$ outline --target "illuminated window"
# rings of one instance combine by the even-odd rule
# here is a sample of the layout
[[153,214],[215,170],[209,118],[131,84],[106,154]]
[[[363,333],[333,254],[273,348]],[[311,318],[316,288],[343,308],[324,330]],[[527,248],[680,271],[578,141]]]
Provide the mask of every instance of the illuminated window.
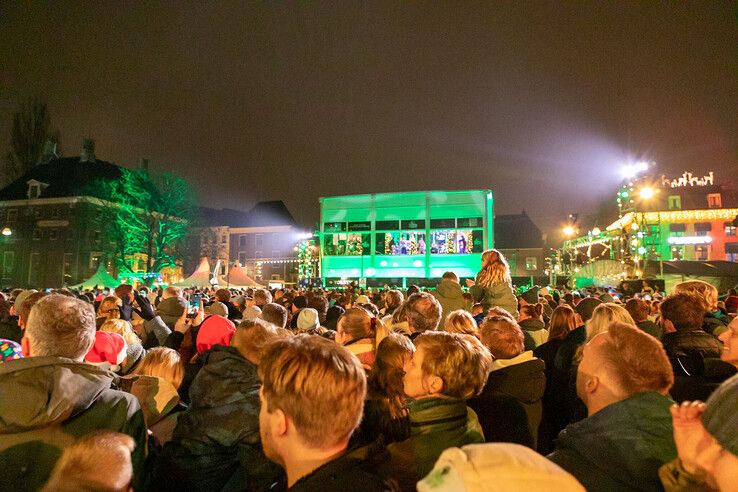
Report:
[[246,247],[247,237],[245,234],[241,234],[240,236],[239,234],[238,244],[240,248],[244,248]]
[[728,236],[734,236],[738,235],[736,226],[734,226],[732,222],[725,222],[724,225],[725,235]]
[[721,194],[719,193],[713,193],[707,195],[708,205],[709,208],[721,208],[722,206]]
[[738,242],[732,242],[728,243],[725,243],[726,260],[729,261],[738,262]]
[[525,262],[525,266],[526,270],[536,270],[537,268],[537,258],[535,257],[526,257]]
[[708,222],[702,222],[700,223],[695,223],[694,225],[695,235],[698,236],[707,236],[709,232],[710,232],[712,228],[712,224]]
[[671,210],[680,210],[681,208],[681,196],[679,195],[670,195],[667,202],[668,204],[668,209]]
[[709,247],[707,246],[695,246],[695,260],[700,261],[707,261],[709,258]]

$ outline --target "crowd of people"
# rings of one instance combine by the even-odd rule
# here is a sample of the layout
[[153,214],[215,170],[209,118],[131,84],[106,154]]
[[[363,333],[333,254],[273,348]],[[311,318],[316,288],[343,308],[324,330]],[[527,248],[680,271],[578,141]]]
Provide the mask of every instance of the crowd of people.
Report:
[[504,256],[496,250],[487,250],[477,277],[462,284],[454,272],[445,273],[435,289],[248,289],[120,287],[81,292],[60,289],[49,292],[17,289],[0,295],[0,490],[89,491],[296,491],[667,490],[738,490],[738,296],[733,288],[722,296],[714,286],[698,280],[680,282],[672,292],[645,291],[630,296],[605,288],[574,289],[532,286],[516,294]]

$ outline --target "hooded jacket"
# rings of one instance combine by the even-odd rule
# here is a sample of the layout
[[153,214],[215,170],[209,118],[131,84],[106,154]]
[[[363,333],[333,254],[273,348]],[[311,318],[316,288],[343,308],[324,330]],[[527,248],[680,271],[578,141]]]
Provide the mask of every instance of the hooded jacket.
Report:
[[229,483],[241,482],[241,490],[259,489],[276,481],[281,473],[276,465],[268,460],[262,452],[259,433],[259,383],[256,366],[244,358],[236,348],[217,345],[202,356],[203,364],[190,388],[190,404],[187,410],[180,413],[171,441],[165,444],[154,474],[154,487],[158,490],[185,490],[210,492],[227,488]]
[[637,491],[663,490],[657,473],[660,466],[673,460],[677,455],[673,438],[672,419],[669,408],[674,401],[653,391],[637,394],[606,407],[588,418],[568,426],[559,434],[556,449],[548,458],[572,474],[591,492],[620,490]]
[[175,323],[182,315],[182,314],[187,307],[187,301],[181,297],[172,297],[162,300],[156,308],[156,313],[168,327],[170,330],[174,330]]
[[548,332],[545,328],[545,325],[543,321],[537,318],[528,318],[518,323],[524,334],[524,346],[525,350],[533,350],[544,343],[548,340]]
[[441,279],[436,289],[432,293],[438,300],[442,308],[441,323],[442,325],[447,315],[454,310],[464,309],[468,308],[463,297],[463,292],[459,283],[454,281],[451,279]]
[[155,444],[160,447],[170,440],[177,421],[178,411],[182,409],[177,390],[172,384],[160,377],[141,375],[129,375],[120,379],[121,389],[134,395],[140,403],[144,416],[146,426],[151,433]]
[[459,447],[468,444],[484,442],[484,436],[474,411],[467,407],[465,401],[456,399],[432,397],[414,401],[408,405],[411,435],[407,440],[390,444],[387,448],[390,454],[390,470],[388,475],[396,480],[401,490],[414,491],[416,483],[431,471],[436,460],[445,449],[455,446]]
[[141,409],[134,396],[111,388],[116,378],[113,374],[92,365],[59,357],[45,356],[20,359],[0,364],[0,460],[2,471],[0,475],[0,490],[37,490],[45,483],[64,448],[74,443],[77,438],[96,430],[109,430],[131,435],[137,446],[132,454],[135,484],[140,481],[146,450],[146,430]]
[[[546,382],[544,370],[545,365],[543,361],[533,356],[532,352],[527,351],[512,359],[496,360],[481,394],[469,400],[468,404],[477,414],[487,442],[511,442],[521,444],[535,449],[542,412],[542,403]],[[505,397],[512,397],[513,401]]]

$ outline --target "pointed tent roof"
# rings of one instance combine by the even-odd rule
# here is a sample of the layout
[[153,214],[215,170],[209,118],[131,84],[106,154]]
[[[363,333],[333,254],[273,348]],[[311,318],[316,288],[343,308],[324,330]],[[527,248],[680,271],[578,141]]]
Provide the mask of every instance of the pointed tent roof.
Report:
[[101,263],[93,276],[87,280],[77,285],[70,286],[70,288],[79,289],[93,289],[97,286],[108,288],[115,288],[122,283],[109,274],[102,263]]
[[210,284],[211,275],[210,266],[207,257],[203,257],[194,273],[185,279],[171,285],[182,287],[189,287],[193,286],[200,287],[211,287],[211,282]]
[[219,284],[222,286],[227,286],[237,288],[256,287],[261,288],[263,286],[247,275],[247,271],[245,267],[241,267],[234,264],[230,269],[227,276],[219,276]]

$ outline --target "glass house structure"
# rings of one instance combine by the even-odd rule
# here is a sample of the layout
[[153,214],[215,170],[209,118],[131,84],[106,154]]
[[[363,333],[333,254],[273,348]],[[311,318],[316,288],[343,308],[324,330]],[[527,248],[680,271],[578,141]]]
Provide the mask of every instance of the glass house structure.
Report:
[[453,271],[462,278],[475,276],[481,266],[481,252],[494,246],[493,227],[493,194],[491,190],[465,190],[461,191],[430,191],[357,195],[321,198],[321,220],[319,230],[321,257],[321,276],[325,285],[337,285],[343,282],[358,281],[369,286],[427,284],[429,279],[437,279],[446,271]]

